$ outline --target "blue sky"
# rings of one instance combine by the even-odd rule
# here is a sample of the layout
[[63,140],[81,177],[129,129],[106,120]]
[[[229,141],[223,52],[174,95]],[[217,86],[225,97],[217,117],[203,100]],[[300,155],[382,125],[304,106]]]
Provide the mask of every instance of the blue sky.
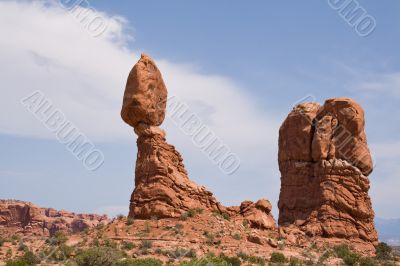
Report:
[[[40,205],[83,212],[125,212],[133,186],[136,153],[135,134],[120,120],[119,113],[126,77],[142,51],[150,54],[158,63],[171,94],[179,96],[241,159],[241,168],[233,175],[225,175],[193,145],[189,137],[167,119],[163,126],[167,131],[167,139],[181,152],[192,179],[210,189],[226,205],[236,205],[246,199],[268,198],[273,202],[275,216],[277,212],[276,202],[279,192],[280,177],[277,165],[277,130],[295,102],[309,95],[321,102],[330,97],[349,96],[359,102],[366,111],[366,132],[376,163],[375,172],[370,176],[372,201],[378,217],[399,218],[400,154],[398,105],[400,98],[399,31],[400,2],[389,0],[382,3],[370,0],[358,2],[376,21],[376,28],[368,37],[360,37],[326,1],[254,1],[250,4],[239,1],[89,1],[90,5],[105,22],[108,28],[102,36],[92,37],[71,12],[51,1],[42,6],[39,2],[19,1],[0,2],[0,71],[3,113],[0,120],[0,198],[13,198],[31,201]],[[20,99],[36,90],[42,91],[105,155],[105,163],[96,171],[89,171],[58,141],[51,132],[20,104]]]

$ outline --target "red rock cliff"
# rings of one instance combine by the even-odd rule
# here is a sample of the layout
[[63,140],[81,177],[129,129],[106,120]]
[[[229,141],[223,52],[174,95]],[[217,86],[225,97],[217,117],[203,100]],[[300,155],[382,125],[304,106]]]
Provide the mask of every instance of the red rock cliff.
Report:
[[279,210],[279,226],[295,225],[309,236],[315,236],[353,240],[373,244],[377,244],[377,233],[374,226],[374,214],[368,194],[369,186],[368,176],[372,171],[373,167],[364,129],[364,111],[356,102],[348,98],[328,99],[322,107],[317,103],[304,103],[297,106],[291,111],[281,127],[279,133],[279,166],[281,174],[281,188],[278,206]]

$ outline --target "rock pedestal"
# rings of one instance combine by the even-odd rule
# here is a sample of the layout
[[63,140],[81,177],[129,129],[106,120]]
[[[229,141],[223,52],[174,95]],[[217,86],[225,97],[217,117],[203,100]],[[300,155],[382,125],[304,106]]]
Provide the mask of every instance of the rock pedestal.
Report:
[[182,162],[182,157],[174,147],[166,142],[165,133],[159,126],[165,118],[167,91],[160,72],[152,59],[146,55],[142,55],[141,58],[133,68],[128,78],[126,87],[121,115],[124,121],[133,127],[138,137],[137,141],[138,151],[135,174],[135,188],[132,194],[131,199],[129,216],[143,219],[177,217],[188,210],[197,208],[204,209],[222,211],[222,207],[213,196],[211,192],[189,180],[188,175]]

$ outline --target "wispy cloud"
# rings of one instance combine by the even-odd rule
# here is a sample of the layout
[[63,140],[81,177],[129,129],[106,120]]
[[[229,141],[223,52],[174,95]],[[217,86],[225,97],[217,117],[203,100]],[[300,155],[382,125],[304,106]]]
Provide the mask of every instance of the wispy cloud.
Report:
[[[71,121],[94,142],[130,141],[135,137],[132,129],[123,123],[119,116],[126,79],[132,66],[139,58],[140,52],[127,45],[132,36],[126,35],[127,27],[132,27],[125,19],[100,12],[97,15],[102,17],[108,26],[105,33],[96,38],[89,34],[58,5],[44,5],[34,1],[24,2],[17,2],[0,2],[0,57],[2,93],[8,97],[0,97],[0,104],[9,115],[0,116],[0,133],[25,136],[31,138],[55,138],[49,132],[18,104],[21,98],[36,90],[42,91],[65,114],[67,119]],[[280,122],[267,111],[263,112],[255,108],[254,99],[247,93],[248,89],[237,85],[236,81],[224,76],[199,73],[193,65],[172,63],[166,58],[155,58],[163,75],[170,94],[178,97],[188,105],[241,159],[241,166],[238,172],[226,179],[222,179],[223,175],[191,142],[174,124],[166,120],[163,125],[168,133],[167,139],[181,151],[185,159],[185,163],[191,173],[195,173],[193,179],[207,177],[208,183],[202,179],[201,183],[207,186],[214,186],[213,192],[224,202],[234,202],[255,197],[264,197],[276,200],[279,190],[279,175],[276,162],[278,130]],[[226,183],[237,188],[236,193],[227,193]],[[250,184],[246,180],[251,175],[255,181]],[[256,190],[256,186],[264,188]]]

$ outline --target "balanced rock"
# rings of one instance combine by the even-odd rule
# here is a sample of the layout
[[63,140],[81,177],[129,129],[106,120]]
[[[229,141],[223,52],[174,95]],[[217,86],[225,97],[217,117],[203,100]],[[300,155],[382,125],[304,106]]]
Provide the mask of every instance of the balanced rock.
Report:
[[138,150],[135,173],[135,188],[131,196],[129,216],[142,219],[158,218],[179,217],[188,210],[198,208],[208,210],[216,210],[222,212],[223,208],[208,190],[196,184],[190,180],[183,164],[183,159],[177,150],[166,142],[165,133],[159,126],[163,122],[165,114],[167,91],[160,72],[152,59],[146,55],[142,56],[129,75],[126,87],[121,115],[124,121],[134,127],[135,132],[138,136],[137,142]]
[[130,72],[126,86],[123,101],[123,106],[121,112],[121,117],[125,122],[135,128],[140,122],[148,125],[157,126],[161,125],[165,117],[167,94],[167,90],[162,78],[162,76],[154,61],[149,56],[142,54],[140,59]]
[[285,226],[294,225],[310,236],[347,239],[365,243],[371,246],[377,244],[377,233],[374,226],[374,214],[368,194],[369,186],[368,176],[372,171],[373,166],[364,130],[364,111],[356,102],[348,98],[336,98],[327,100],[323,106],[316,103],[305,103],[297,105],[288,116],[281,126],[279,133],[279,166],[281,174],[281,188],[278,206],[279,210],[279,226]]

